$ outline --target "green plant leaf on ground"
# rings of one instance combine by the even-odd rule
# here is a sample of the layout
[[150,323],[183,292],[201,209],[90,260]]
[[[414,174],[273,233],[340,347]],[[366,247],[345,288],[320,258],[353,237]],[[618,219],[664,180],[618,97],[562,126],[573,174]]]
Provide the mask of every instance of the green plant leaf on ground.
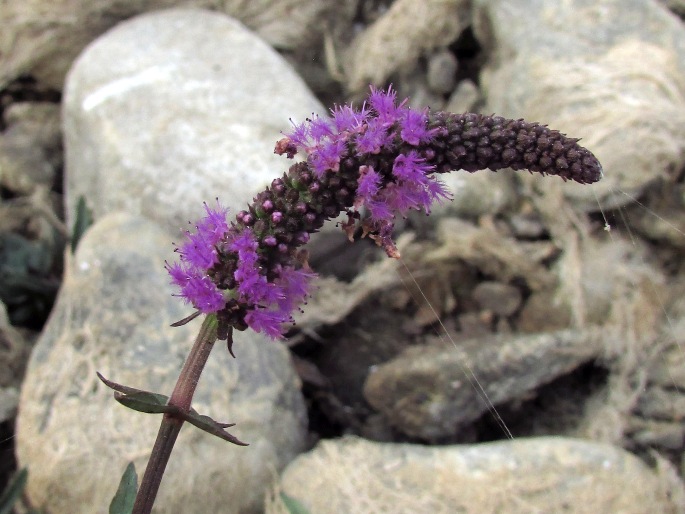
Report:
[[307,508],[299,501],[281,491],[280,496],[283,503],[290,514],[310,514]]
[[134,465],[131,461],[127,466],[123,474],[116,493],[110,505],[109,510],[109,514],[131,514],[134,504],[138,487],[138,483],[137,474]]
[[14,505],[21,496],[26,485],[28,476],[28,472],[26,468],[23,468],[16,474],[0,497],[0,514],[11,514]]
[[71,244],[71,252],[74,253],[80,240],[85,232],[93,223],[92,211],[88,208],[84,197],[80,196],[77,203],[75,220],[72,233]]
[[59,280],[50,274],[54,261],[51,248],[45,242],[29,240],[21,234],[0,231],[0,300],[7,306],[11,324],[25,324],[36,318],[44,318],[52,305],[59,286]]

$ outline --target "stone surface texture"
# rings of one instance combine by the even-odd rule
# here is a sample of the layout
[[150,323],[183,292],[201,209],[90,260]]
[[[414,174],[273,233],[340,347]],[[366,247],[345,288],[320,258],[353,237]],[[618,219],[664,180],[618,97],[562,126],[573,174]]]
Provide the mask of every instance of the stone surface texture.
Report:
[[61,89],[67,71],[76,57],[88,43],[119,22],[143,13],[172,7],[205,8],[222,12],[238,19],[257,32],[262,39],[275,46],[288,49],[295,48],[318,38],[320,34],[320,18],[338,3],[331,0],[284,0],[277,2],[258,0],[247,2],[243,0],[139,0],[131,1],[109,0],[64,0],[54,1],[32,0],[27,2],[19,0],[7,0],[0,11],[0,25],[4,27],[0,39],[0,87],[22,75],[30,75],[56,89]]
[[456,433],[461,425],[475,420],[501,403],[516,398],[523,398],[528,393],[558,377],[599,356],[601,349],[601,340],[598,333],[580,333],[573,331],[518,336],[502,334],[497,337],[460,341],[458,346],[449,345],[412,347],[396,358],[378,366],[369,374],[364,387],[364,396],[371,405],[385,416],[396,429],[407,435],[431,441]]
[[157,222],[173,234],[203,213],[202,201],[213,202],[216,197],[233,210],[240,209],[258,192],[293,163],[273,153],[275,143],[290,126],[288,118],[325,111],[290,66],[264,42],[238,22],[224,15],[207,11],[178,9],[146,14],[121,24],[92,43],[75,62],[66,83],[63,113],[66,151],[66,211],[68,225],[72,222],[78,197],[84,196],[97,218],[117,210],[139,213]]
[[486,100],[485,111],[516,118],[534,119],[568,133],[582,135],[584,145],[594,152],[603,164],[606,177],[591,189],[568,184],[563,187],[564,194],[589,210],[597,210],[598,197],[604,209],[629,202],[632,195],[671,169],[679,169],[685,162],[685,143],[681,135],[685,132],[685,28],[680,20],[658,2],[651,0],[574,0],[562,3],[539,0],[518,0],[507,2],[492,0],[475,0],[474,5],[474,30],[479,41],[491,55],[480,77]]
[[[363,512],[408,514],[418,512],[480,514],[529,514],[533,512],[581,514],[613,513],[642,514],[649,512],[676,514],[678,509],[668,498],[669,491],[641,461],[627,452],[608,445],[563,438],[524,439],[477,445],[426,447],[407,444],[382,444],[351,438],[322,442],[313,450],[292,462],[281,477],[280,490],[312,513],[333,512],[342,514]],[[284,514],[288,513],[279,497],[267,505],[267,514]]]

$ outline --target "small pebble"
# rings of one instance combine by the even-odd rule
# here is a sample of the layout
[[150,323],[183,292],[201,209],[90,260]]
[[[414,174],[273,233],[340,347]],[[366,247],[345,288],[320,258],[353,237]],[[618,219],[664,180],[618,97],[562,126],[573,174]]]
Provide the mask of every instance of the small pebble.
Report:
[[506,284],[498,282],[489,281],[480,283],[473,291],[473,297],[483,309],[486,309],[500,316],[510,316],[518,309],[521,304],[522,299],[520,291],[516,287]]
[[458,67],[458,62],[456,57],[450,52],[446,50],[442,50],[432,55],[428,63],[428,84],[430,89],[434,92],[440,94],[446,94],[451,93],[455,86],[456,80],[456,74]]

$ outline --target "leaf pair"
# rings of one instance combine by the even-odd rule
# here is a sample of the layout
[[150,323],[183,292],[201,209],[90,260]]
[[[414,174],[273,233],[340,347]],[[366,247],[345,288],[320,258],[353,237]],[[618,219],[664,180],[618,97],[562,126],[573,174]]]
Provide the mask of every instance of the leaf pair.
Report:
[[187,412],[174,405],[169,405],[167,396],[122,385],[108,380],[97,371],[97,375],[103,383],[115,391],[114,396],[115,400],[128,408],[141,412],[155,414],[166,414],[190,423],[200,429],[227,441],[240,446],[248,446],[248,444],[241,441],[224,429],[235,426],[235,424],[217,422],[208,416],[200,414],[192,408]]

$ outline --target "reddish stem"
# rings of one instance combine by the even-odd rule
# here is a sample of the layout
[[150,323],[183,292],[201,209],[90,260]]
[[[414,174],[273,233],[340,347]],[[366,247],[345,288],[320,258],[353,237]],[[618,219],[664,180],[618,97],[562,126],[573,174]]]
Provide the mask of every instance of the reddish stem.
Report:
[[[137,494],[132,514],[149,514],[152,509],[162,478],[176,440],[184,421],[169,414],[164,414],[151,455]],[[194,393],[200,377],[217,337],[217,321],[215,316],[211,315],[205,318],[199,333],[182,369],[175,387],[168,404],[175,406],[185,412],[189,411]]]

